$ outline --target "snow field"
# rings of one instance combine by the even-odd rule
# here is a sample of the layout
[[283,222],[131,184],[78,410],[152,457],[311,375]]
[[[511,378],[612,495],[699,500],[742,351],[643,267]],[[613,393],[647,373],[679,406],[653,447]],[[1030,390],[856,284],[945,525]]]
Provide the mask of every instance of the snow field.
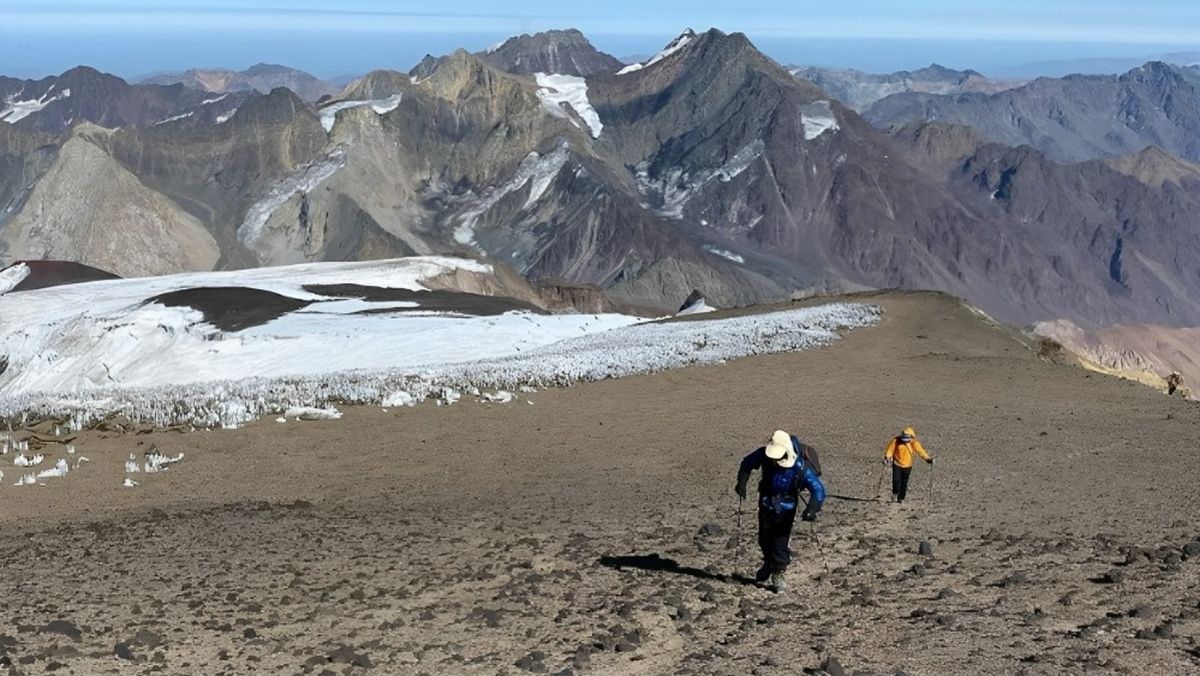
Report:
[[[140,422],[158,425],[190,424],[199,427],[232,427],[295,407],[326,409],[333,403],[397,406],[432,398],[448,404],[465,391],[513,392],[648,373],[693,365],[716,364],[744,356],[815,348],[837,340],[839,331],[875,324],[881,311],[872,305],[838,303],[816,307],[724,319],[639,324],[581,334],[510,354],[479,359],[416,366],[350,370],[289,377],[248,377],[234,380],[135,387],[98,387],[88,391],[61,393],[26,393],[5,399],[0,406],[0,417],[67,415],[83,423],[117,413]],[[483,325],[469,339],[479,346],[492,339]]]

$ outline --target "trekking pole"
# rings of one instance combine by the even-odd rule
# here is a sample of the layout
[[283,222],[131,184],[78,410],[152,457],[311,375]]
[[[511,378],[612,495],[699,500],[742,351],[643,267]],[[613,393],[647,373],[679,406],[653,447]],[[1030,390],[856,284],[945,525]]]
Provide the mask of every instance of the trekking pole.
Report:
[[929,494],[930,506],[931,512],[935,507],[936,503],[935,502],[934,483],[935,483],[934,477],[935,475],[934,470],[937,463],[931,461],[930,466]]
[[822,544],[817,534],[815,526],[815,522],[810,521],[810,533],[814,541],[817,546],[827,579],[830,574],[830,570],[827,562],[827,558]]
[[[816,532],[815,521],[809,521],[809,531],[812,538],[817,547],[826,575],[826,581],[830,573],[824,548]],[[801,500],[807,508],[809,502],[802,497],[804,496],[800,496]]]
[[744,540],[742,528],[742,518],[744,498],[739,496],[737,514],[737,533],[736,537],[738,542],[735,555],[735,566],[734,575],[736,576],[740,568],[740,560],[742,551],[744,544]]
[[875,496],[878,501],[882,489],[886,473],[887,468],[886,464],[884,464],[879,475],[879,479],[877,483],[877,487]]

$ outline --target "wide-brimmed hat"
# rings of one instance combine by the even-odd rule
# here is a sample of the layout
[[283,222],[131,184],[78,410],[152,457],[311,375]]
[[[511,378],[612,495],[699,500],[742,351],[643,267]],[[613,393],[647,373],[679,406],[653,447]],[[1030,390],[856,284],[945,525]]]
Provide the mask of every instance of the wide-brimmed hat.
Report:
[[766,457],[774,461],[784,468],[789,468],[795,465],[796,459],[795,451],[791,441],[791,437],[786,431],[778,430],[773,433],[771,440],[764,446]]

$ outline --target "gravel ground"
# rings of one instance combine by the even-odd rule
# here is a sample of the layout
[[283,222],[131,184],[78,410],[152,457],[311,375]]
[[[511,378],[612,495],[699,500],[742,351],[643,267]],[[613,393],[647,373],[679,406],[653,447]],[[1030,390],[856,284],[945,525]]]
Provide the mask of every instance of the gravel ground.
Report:
[[[825,348],[537,392],[508,404],[422,405],[405,409],[346,408],[342,420],[261,422],[227,432],[88,431],[72,443],[91,462],[46,486],[12,487],[13,471],[0,491],[0,662],[14,673],[387,673],[795,674],[1132,673],[1182,674],[1200,671],[1200,472],[1196,467],[1200,406],[1041,358],[1017,337],[941,295],[885,294],[868,298],[885,309],[884,320]],[[746,582],[756,565],[750,509],[739,522],[733,488],[737,461],[779,426],[819,448],[830,492],[867,501],[831,500],[815,530],[797,526],[789,590],[777,595]],[[934,473],[919,465],[905,506],[876,501],[884,444],[909,423],[939,460]],[[122,489],[124,460],[153,446],[184,461]]]

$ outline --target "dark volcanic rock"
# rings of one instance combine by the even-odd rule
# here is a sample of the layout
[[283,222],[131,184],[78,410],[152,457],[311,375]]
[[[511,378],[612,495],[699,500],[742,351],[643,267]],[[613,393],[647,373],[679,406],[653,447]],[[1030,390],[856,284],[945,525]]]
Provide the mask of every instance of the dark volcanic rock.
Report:
[[78,263],[67,261],[40,260],[36,261],[17,261],[13,264],[23,264],[29,266],[30,274],[12,289],[10,293],[32,290],[70,284],[113,279],[118,279],[119,276],[102,270]]
[[79,641],[83,635],[81,631],[74,623],[64,620],[54,620],[45,624],[41,631],[44,633],[54,633],[63,635],[68,637],[75,641]]
[[374,665],[366,653],[360,653],[350,646],[343,645],[326,655],[326,661],[337,664],[347,664],[364,668],[370,668]]
[[169,292],[152,297],[146,301],[170,307],[190,307],[203,313],[205,321],[224,331],[236,331],[263,324],[290,312],[306,307],[311,301],[296,299],[260,289],[241,287],[199,287]]
[[830,676],[847,676],[846,672],[840,662],[836,657],[831,656],[826,659],[822,665],[822,670]]
[[129,642],[117,642],[114,647],[113,652],[116,657],[123,660],[128,660],[133,661],[135,657]]
[[517,660],[514,665],[523,670],[534,673],[547,673],[548,670],[544,662],[547,656],[545,653],[539,650],[535,650]]

